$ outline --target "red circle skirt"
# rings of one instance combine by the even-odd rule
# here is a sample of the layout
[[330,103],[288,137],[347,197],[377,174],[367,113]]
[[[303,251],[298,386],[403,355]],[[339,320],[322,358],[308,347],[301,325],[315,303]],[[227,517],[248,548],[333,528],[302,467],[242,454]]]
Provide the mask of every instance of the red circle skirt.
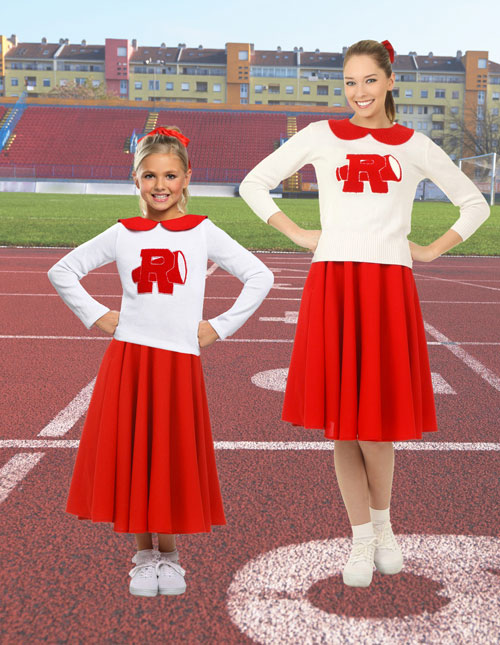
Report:
[[158,532],[166,534],[211,532],[211,525],[226,525],[220,490],[203,375],[200,357],[121,341],[112,338],[100,367],[83,429],[68,496],[66,511],[94,522],[113,522],[115,531],[130,533]]
[[284,399],[282,419],[305,428],[323,429],[325,438],[342,440],[393,441],[421,439],[423,432],[437,431],[435,407],[425,332],[413,271],[407,266],[359,262],[312,262],[306,281],[301,302]]

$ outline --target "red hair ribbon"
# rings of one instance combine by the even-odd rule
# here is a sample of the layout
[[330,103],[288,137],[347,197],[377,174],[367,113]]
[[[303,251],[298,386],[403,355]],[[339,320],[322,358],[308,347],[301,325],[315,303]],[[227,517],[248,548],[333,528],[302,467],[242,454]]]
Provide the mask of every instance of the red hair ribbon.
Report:
[[140,141],[147,136],[152,136],[156,134],[173,137],[177,138],[186,148],[191,140],[176,130],[168,129],[164,127],[159,127],[144,135],[137,141]]
[[394,54],[394,50],[392,45],[388,40],[384,40],[381,44],[386,48],[389,54],[391,65],[394,61],[395,56]]
[[[138,138],[138,142],[147,136],[153,136],[157,134],[166,136],[175,137],[187,148],[190,141],[191,140],[179,132],[175,130],[165,128],[160,126],[152,131],[144,135],[139,140]],[[191,163],[188,159],[188,168],[191,169]]]

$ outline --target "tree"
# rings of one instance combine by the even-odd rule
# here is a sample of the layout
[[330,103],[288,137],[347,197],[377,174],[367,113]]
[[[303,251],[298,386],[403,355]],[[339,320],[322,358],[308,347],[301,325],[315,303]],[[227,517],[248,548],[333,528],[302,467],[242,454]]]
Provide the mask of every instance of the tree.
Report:
[[500,115],[494,115],[485,105],[482,111],[467,109],[461,114],[451,114],[448,124],[448,129],[444,137],[444,146],[449,153],[454,152],[459,157],[475,156],[494,152],[500,155]]
[[92,79],[85,79],[84,84],[78,84],[74,81],[71,83],[52,88],[48,94],[50,96],[56,98],[79,99],[102,100],[115,100],[121,98],[118,94],[108,91],[104,84],[94,87],[92,83],[91,84]]

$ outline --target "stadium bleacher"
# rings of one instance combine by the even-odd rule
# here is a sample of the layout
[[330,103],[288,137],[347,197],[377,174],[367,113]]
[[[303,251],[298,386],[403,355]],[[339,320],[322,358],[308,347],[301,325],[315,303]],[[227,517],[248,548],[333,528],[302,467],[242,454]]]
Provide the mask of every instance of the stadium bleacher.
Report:
[[[142,133],[149,113],[148,109],[134,108],[51,106],[29,105],[15,128],[15,137],[8,150],[0,152],[0,177],[105,180],[125,180],[129,179],[133,158],[124,151],[126,142],[133,132]],[[287,135],[287,113],[231,110],[159,109],[157,126],[177,125],[190,140],[189,151],[193,169],[192,181],[200,183],[239,183],[247,172],[279,145],[280,138]],[[296,114],[298,130],[313,121],[332,117],[329,113]],[[314,168],[309,164],[301,171],[302,181],[315,182]],[[0,105],[0,118],[7,108]]]

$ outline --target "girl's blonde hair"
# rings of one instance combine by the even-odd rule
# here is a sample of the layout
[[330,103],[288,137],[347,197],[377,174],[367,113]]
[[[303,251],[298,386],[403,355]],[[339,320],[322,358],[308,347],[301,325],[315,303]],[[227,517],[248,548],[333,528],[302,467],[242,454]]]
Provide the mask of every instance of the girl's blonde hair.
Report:
[[[359,55],[367,55],[372,57],[380,68],[384,71],[387,77],[390,78],[392,74],[392,65],[390,60],[389,53],[385,46],[380,42],[373,40],[361,40],[349,47],[346,52],[343,65],[344,69],[347,62],[352,56]],[[385,108],[386,114],[390,121],[394,122],[396,115],[396,110],[392,91],[387,91],[385,102]]]
[[[187,173],[189,166],[189,161],[187,149],[180,140],[173,136],[155,133],[156,134],[145,136],[138,144],[134,156],[133,171],[137,173],[139,168],[147,156],[154,154],[175,154],[180,159],[183,170]],[[186,207],[190,196],[187,186],[183,191],[182,195],[178,203],[178,208],[182,213],[186,213]],[[146,205],[142,197],[139,197],[139,203],[142,216],[146,215]],[[165,127],[168,129],[174,130],[182,134],[180,129],[174,125]]]

